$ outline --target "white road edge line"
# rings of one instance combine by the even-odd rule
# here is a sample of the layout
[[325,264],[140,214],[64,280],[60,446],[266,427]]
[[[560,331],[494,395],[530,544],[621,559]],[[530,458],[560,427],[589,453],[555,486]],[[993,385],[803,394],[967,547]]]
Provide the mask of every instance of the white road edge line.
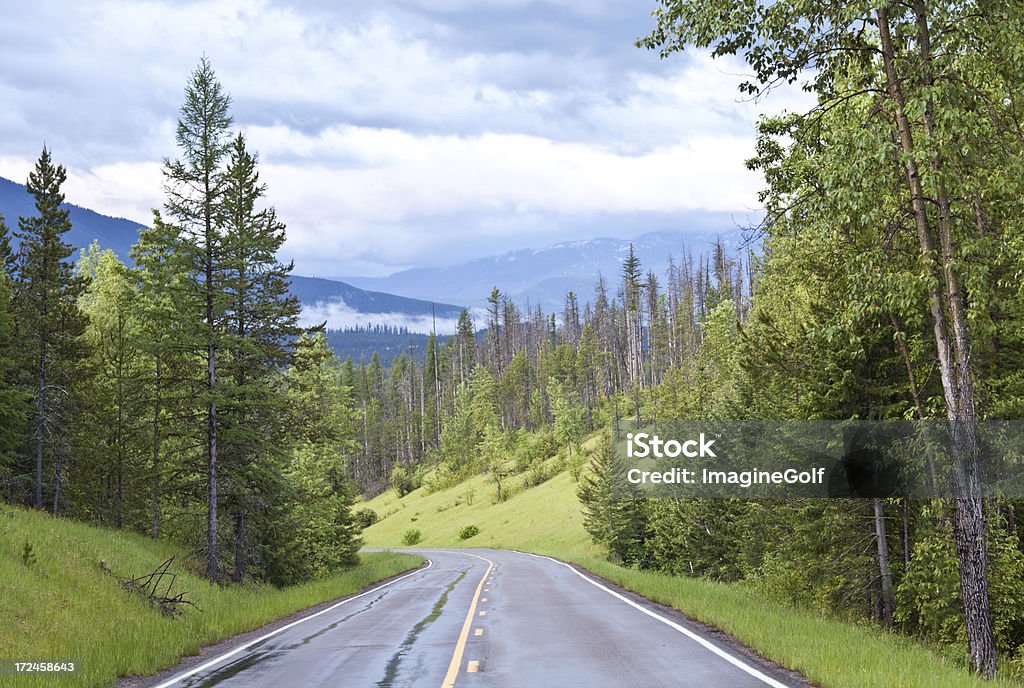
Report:
[[195,674],[217,665],[229,658],[242,652],[252,646],[309,620],[331,611],[343,605],[401,581],[429,569],[434,563],[427,557],[427,566],[419,568],[412,572],[359,594],[347,598],[325,609],[293,622],[246,643],[197,667],[172,678],[165,682],[160,684],[154,688],[167,688]]
[[772,678],[684,627],[656,613],[651,611],[622,595],[581,573],[573,566],[550,557],[526,552],[519,552],[530,556],[548,560],[565,567],[587,582],[679,632],[730,663],[773,688],[792,688]]

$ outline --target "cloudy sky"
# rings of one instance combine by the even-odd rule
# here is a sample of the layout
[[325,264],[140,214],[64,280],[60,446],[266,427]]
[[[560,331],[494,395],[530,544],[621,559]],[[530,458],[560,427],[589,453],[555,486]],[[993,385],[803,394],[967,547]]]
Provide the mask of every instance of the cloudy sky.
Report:
[[118,0],[83,3],[40,0],[6,4],[0,22],[0,175],[22,182],[44,141],[69,169],[68,200],[98,211],[143,221],[162,203],[161,160],[175,156],[173,133],[186,79],[205,52],[232,99],[236,127],[245,131],[260,160],[270,199],[290,228],[287,250],[301,273],[325,276],[380,275],[411,265],[444,265],[508,250],[596,236],[632,237],[651,230],[743,223],[755,212],[759,179],[742,168],[753,149],[753,125],[758,113],[800,104],[796,93],[776,93],[762,103],[743,102],[735,88],[743,66],[692,53],[664,61],[632,44],[652,27],[653,0],[376,0],[369,2],[234,0]]

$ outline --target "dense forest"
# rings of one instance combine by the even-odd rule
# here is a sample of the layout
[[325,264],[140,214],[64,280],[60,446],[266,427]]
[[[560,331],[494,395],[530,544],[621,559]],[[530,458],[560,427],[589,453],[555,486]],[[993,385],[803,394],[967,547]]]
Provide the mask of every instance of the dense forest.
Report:
[[610,426],[615,418],[947,419],[958,457],[958,491],[953,499],[810,500],[805,502],[679,501],[615,497],[610,486],[617,469],[608,439],[602,442],[579,486],[589,531],[620,562],[685,575],[746,582],[790,602],[876,623],[936,642],[983,675],[992,675],[999,655],[1019,669],[1024,655],[1024,559],[1017,502],[983,499],[978,480],[976,424],[980,419],[1019,419],[1024,408],[1024,325],[1022,224],[1024,17],[1015,3],[761,3],[664,0],[655,14],[657,28],[639,44],[668,56],[692,46],[744,57],[753,73],[739,88],[753,97],[797,80],[818,99],[812,110],[762,118],[751,166],[766,178],[759,255],[678,256],[665,275],[646,273],[633,255],[589,295],[568,294],[562,313],[523,312],[495,288],[479,335],[467,316],[444,346],[429,341],[424,362],[400,356],[388,370],[377,361],[344,371],[360,405],[362,448],[352,463],[353,476],[362,491],[443,487],[474,471],[490,471],[498,499],[507,498],[510,473],[527,472],[533,461],[559,446],[578,475],[573,451],[585,433]]
[[[577,480],[588,531],[614,558],[630,566],[756,586],[766,595],[924,638],[988,677],[1000,659],[1024,671],[1024,532],[1016,501],[984,499],[977,478],[976,422],[1024,416],[1024,100],[1024,17],[1017,3],[883,3],[660,0],[654,31],[639,44],[668,58],[692,47],[744,58],[752,74],[739,88],[752,98],[798,80],[817,100],[813,109],[761,118],[749,166],[764,175],[764,223],[750,232],[759,250],[675,256],[665,274],[651,273],[630,253],[619,274],[600,277],[591,294],[567,294],[560,313],[524,310],[495,286],[481,323],[463,311],[453,337],[427,336],[422,354],[338,362],[322,332],[297,327],[298,304],[287,292],[288,267],[276,259],[286,228],[268,205],[244,136],[231,132],[230,102],[205,59],[190,79],[177,130],[180,157],[164,163],[166,203],[133,249],[134,268],[95,247],[73,262],[60,190],[65,174],[45,148],[27,184],[38,210],[0,238],[0,487],[6,500],[194,544],[212,580],[258,578],[280,583],[302,580],[355,559],[359,527],[375,515],[351,513],[355,494],[442,488],[484,471],[492,477],[497,501],[548,477],[535,466],[557,452]],[[653,499],[612,494],[617,465],[606,430],[623,418],[950,420],[962,478],[956,498],[775,501]],[[591,432],[599,437],[589,454],[580,446]]]
[[280,585],[305,580],[356,561],[360,538],[350,510],[355,496],[342,459],[356,448],[352,397],[339,383],[340,365],[321,332],[303,332],[297,325],[299,304],[289,292],[290,267],[275,257],[285,237],[285,226],[265,203],[265,189],[243,135],[231,132],[230,101],[205,58],[189,80],[176,132],[180,158],[164,161],[166,204],[132,249],[133,268],[95,245],[73,262],[73,249],[63,237],[71,228],[61,189],[67,174],[45,147],[27,183],[38,214],[20,218],[12,236],[5,222],[0,226],[0,489],[5,500],[117,528],[128,528],[194,545],[210,581],[261,579]]

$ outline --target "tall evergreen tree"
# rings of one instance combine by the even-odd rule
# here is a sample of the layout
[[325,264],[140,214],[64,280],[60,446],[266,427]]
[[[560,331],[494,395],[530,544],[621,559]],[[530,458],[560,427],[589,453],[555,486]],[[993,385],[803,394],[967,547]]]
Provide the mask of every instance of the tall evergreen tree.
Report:
[[62,468],[71,451],[69,446],[71,418],[68,414],[72,400],[70,388],[75,378],[76,363],[82,359],[84,352],[79,339],[84,330],[85,320],[76,302],[83,289],[83,281],[75,276],[70,259],[73,247],[63,239],[71,227],[68,210],[61,207],[65,197],[60,188],[66,180],[65,167],[54,163],[45,145],[33,171],[29,175],[26,187],[35,200],[37,216],[20,219],[17,234],[20,244],[16,273],[15,296],[20,338],[24,344],[34,404],[31,415],[34,470],[34,506],[43,509],[44,466],[48,458],[52,464],[54,512],[59,508]]
[[193,345],[205,354],[206,364],[204,403],[206,420],[207,525],[206,574],[210,580],[218,580],[218,407],[222,396],[218,386],[218,353],[223,343],[222,326],[227,305],[223,287],[224,267],[222,233],[218,223],[221,201],[225,186],[223,163],[230,146],[230,98],[223,90],[208,59],[204,57],[194,71],[185,90],[185,98],[177,125],[176,138],[182,156],[180,160],[165,160],[164,170],[167,210],[183,234],[179,249],[188,254],[194,285],[194,297],[203,304],[203,328],[201,336]]
[[217,223],[224,229],[221,240],[224,265],[223,289],[229,300],[225,321],[224,374],[220,423],[222,430],[221,475],[230,478],[230,504],[234,525],[234,580],[243,580],[250,546],[248,535],[250,515],[274,498],[274,479],[286,459],[285,395],[274,378],[288,360],[290,343],[300,333],[296,323],[299,311],[298,300],[289,293],[291,264],[283,265],[275,257],[285,239],[285,228],[272,209],[257,208],[267,189],[259,180],[256,157],[247,150],[244,136],[238,133],[231,145]]

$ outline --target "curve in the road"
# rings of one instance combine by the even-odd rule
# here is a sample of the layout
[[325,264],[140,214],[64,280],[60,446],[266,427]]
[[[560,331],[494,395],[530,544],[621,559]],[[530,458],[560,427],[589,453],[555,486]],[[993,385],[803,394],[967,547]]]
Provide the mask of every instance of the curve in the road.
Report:
[[429,565],[263,635],[159,684],[157,688],[324,686],[395,688],[406,687],[481,688],[485,686],[623,688],[695,687],[709,688],[791,688],[790,676],[753,656],[746,657],[669,612],[624,595],[564,562],[533,554],[499,550],[425,550]]

